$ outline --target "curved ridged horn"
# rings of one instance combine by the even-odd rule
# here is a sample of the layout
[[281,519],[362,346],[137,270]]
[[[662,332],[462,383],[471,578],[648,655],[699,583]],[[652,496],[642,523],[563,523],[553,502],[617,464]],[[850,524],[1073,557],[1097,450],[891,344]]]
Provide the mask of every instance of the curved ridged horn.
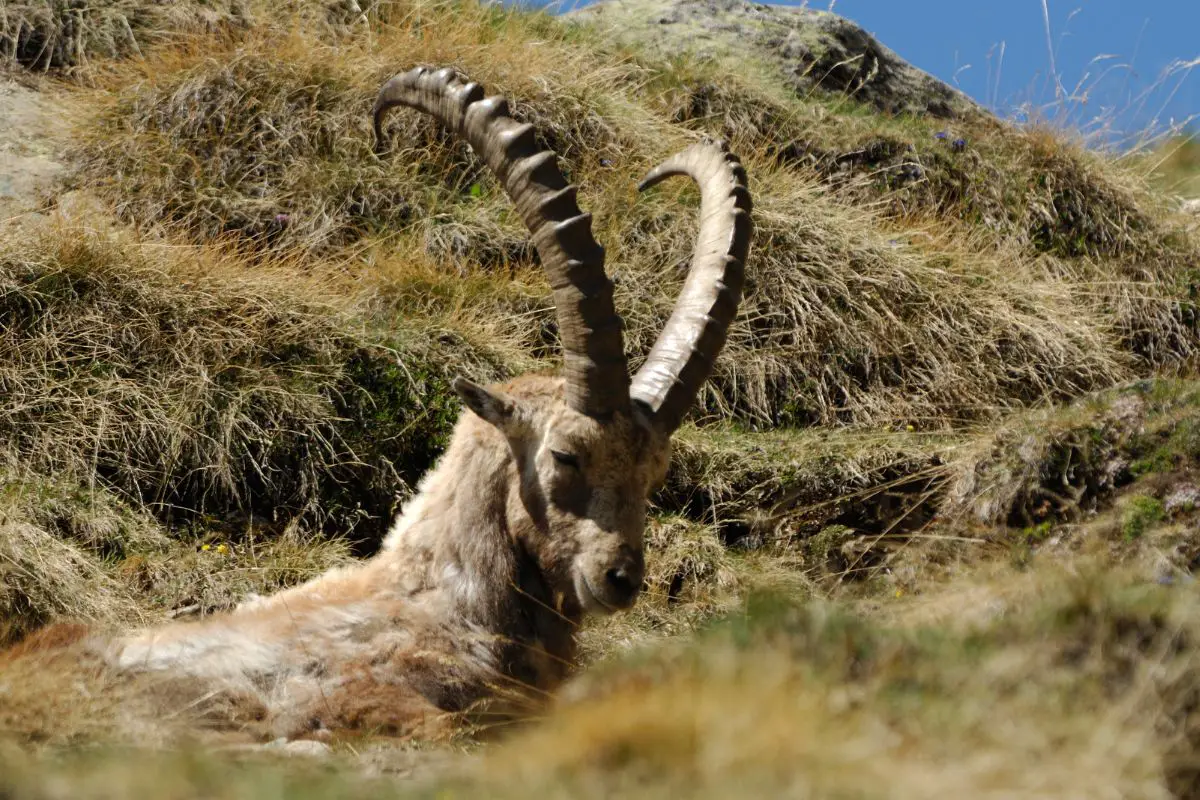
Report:
[[632,381],[631,398],[649,408],[657,427],[669,433],[678,427],[713,367],[738,308],[744,279],[744,266],[752,236],[751,203],[744,168],[723,142],[702,142],[684,150],[652,170],[638,186],[641,191],[675,174],[690,176],[701,189],[701,221],[688,276],[674,310],[647,359]]
[[387,80],[378,95],[373,114],[377,153],[387,148],[383,133],[383,116],[391,108],[400,104],[429,114],[466,141],[496,175],[529,230],[552,288],[564,354],[567,401],[573,409],[599,419],[629,408],[629,375],[623,346],[622,323],[613,306],[612,285],[604,271],[604,251],[591,234],[591,216],[580,211],[576,201],[576,187],[568,185],[557,166],[555,153],[538,149],[532,125],[519,123],[510,117],[507,102],[501,97],[485,97],[484,89],[453,70],[418,67]]

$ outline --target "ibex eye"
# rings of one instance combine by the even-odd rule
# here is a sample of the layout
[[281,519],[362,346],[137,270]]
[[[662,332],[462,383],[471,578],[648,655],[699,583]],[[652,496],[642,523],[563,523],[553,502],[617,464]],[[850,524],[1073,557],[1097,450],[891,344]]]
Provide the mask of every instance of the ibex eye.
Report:
[[577,470],[580,466],[578,457],[572,454],[560,451],[552,450],[551,453],[557,463]]

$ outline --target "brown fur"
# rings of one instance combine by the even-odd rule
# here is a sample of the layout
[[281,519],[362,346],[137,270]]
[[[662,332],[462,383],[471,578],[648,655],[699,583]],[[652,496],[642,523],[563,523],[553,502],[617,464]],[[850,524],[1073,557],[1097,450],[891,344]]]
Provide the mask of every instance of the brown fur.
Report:
[[209,696],[229,699],[206,706],[207,725],[223,727],[212,715],[227,713],[226,725],[260,737],[328,735],[332,731],[361,730],[422,737],[447,735],[468,720],[484,726],[529,713],[570,673],[575,661],[575,630],[586,613],[608,613],[632,605],[642,578],[642,540],[647,495],[665,474],[668,442],[641,418],[619,415],[605,422],[586,417],[566,407],[561,379],[529,376],[487,389],[465,383],[459,392],[472,411],[462,414],[446,453],[397,521],[381,552],[364,563],[334,570],[307,583],[204,620],[173,623],[113,639],[87,638],[81,628],[50,630],[27,641],[22,652],[58,646],[82,646],[131,679],[159,675],[159,685],[199,686]]
[[90,634],[90,628],[85,624],[64,622],[52,624],[31,633],[11,647],[0,652],[0,665],[36,655],[42,655],[66,650],[82,642]]

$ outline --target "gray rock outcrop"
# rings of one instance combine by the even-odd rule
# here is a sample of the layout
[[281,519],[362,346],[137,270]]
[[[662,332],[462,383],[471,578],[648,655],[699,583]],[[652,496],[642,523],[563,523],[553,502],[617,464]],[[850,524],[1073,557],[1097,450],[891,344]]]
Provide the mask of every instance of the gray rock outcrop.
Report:
[[851,96],[884,112],[926,114],[943,118],[956,118],[987,113],[966,95],[906,62],[854,22],[825,11],[731,0],[606,0],[570,13],[569,17],[601,25],[617,41],[636,42],[664,56],[689,51],[701,57],[753,57],[772,70],[777,70],[785,83],[802,96],[815,90]]

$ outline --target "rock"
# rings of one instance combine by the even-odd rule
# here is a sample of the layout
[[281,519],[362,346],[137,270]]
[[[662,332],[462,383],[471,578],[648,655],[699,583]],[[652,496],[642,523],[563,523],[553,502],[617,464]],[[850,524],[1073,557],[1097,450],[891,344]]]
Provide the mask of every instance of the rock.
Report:
[[40,193],[49,186],[63,170],[58,151],[61,144],[64,112],[38,91],[0,74],[0,219],[30,210],[37,205]]
[[1200,489],[1191,484],[1182,484],[1174,488],[1167,496],[1164,501],[1164,509],[1169,515],[1178,512],[1190,512],[1200,507]]
[[323,742],[309,739],[295,740],[288,740],[284,737],[273,741],[263,746],[264,750],[276,750],[288,755],[315,758],[325,758],[333,752],[329,745]]
[[798,95],[807,95],[816,90],[855,97],[885,112],[926,114],[942,118],[960,118],[988,113],[962,93],[909,64],[852,21],[828,12],[734,0],[604,0],[598,3],[569,13],[568,17],[600,25],[617,41],[636,42],[659,54],[671,56],[688,50],[705,59],[725,56],[752,57],[769,64]]

